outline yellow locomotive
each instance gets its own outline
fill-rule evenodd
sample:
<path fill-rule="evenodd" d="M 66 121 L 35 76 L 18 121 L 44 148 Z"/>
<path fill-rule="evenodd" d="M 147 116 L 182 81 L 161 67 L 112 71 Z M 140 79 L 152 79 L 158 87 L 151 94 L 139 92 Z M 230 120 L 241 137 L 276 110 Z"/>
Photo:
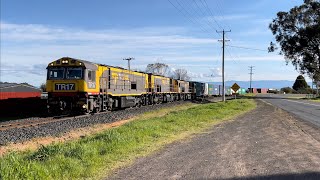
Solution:
<path fill-rule="evenodd" d="M 86 113 L 97 112 L 115 109 L 167 102 L 185 99 L 191 99 L 194 95 L 194 90 L 188 87 L 194 87 L 193 83 L 169 78 L 157 75 L 149 74 L 142 72 L 132 71 L 122 68 L 99 64 L 83 60 L 67 57 L 63 57 L 48 64 L 47 71 L 47 79 L 46 86 L 48 94 L 48 109 L 50 113 L 73 112 L 81 112 Z"/>

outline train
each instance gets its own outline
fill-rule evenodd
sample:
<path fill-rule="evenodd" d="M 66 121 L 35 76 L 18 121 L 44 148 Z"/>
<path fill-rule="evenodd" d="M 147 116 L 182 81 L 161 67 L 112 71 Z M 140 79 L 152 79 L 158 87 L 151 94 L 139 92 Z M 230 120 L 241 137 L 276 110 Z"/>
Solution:
<path fill-rule="evenodd" d="M 137 107 L 155 104 L 184 100 L 190 100 L 202 97 L 208 96 L 209 87 L 208 83 L 175 79 L 159 75 L 137 71 L 129 70 L 124 68 L 101 64 L 69 57 L 64 57 L 49 63 L 47 67 L 47 78 L 46 82 L 47 100 L 47 108 L 49 112 L 54 114 L 75 112 L 84 113 L 93 113 L 133 107 Z"/>

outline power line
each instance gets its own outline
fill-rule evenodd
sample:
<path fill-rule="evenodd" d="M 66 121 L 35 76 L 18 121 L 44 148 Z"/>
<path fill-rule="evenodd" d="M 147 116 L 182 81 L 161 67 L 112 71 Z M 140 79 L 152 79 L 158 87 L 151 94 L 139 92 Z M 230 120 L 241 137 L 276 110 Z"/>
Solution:
<path fill-rule="evenodd" d="M 198 8 L 204 16 L 203 21 L 207 21 L 206 22 L 209 26 L 215 30 L 217 30 L 206 17 L 207 16 L 205 12 L 203 10 L 198 4 L 195 0 L 193 0 L 194 3 Z M 218 23 L 217 25 L 219 26 Z"/>
<path fill-rule="evenodd" d="M 189 3 L 190 2 L 186 0 L 184 0 L 180 2 L 183 2 L 184 5 L 186 5 L 186 7 L 191 7 L 189 8 L 193 13 L 190 14 L 194 17 L 197 17 L 198 22 L 201 23 L 201 22 L 206 23 L 205 26 L 206 24 L 209 28 L 209 29 L 213 28 L 214 29 L 216 28 L 210 24 L 210 22 L 205 19 L 202 18 L 201 14 L 199 14 L 198 10 L 195 8 L 191 2 Z M 200 11 L 202 12 L 201 8 Z M 197 14 L 198 16 L 195 15 Z M 177 1 L 179 0 L 175 0 Z"/>
<path fill-rule="evenodd" d="M 251 50 L 262 51 L 267 52 L 269 51 L 261 49 L 246 47 L 239 46 L 229 45 L 225 45 L 227 46 L 236 48 L 245 49 Z"/>
<path fill-rule="evenodd" d="M 215 29 L 217 31 L 215 26 L 212 23 L 212 19 L 216 25 L 220 28 L 223 29 L 219 22 L 215 19 L 215 16 L 209 7 L 206 1 L 207 0 L 199 0 L 197 3 L 197 0 L 191 0 L 195 3 L 193 3 L 190 1 L 186 0 L 178 1 L 180 0 L 175 0 L 176 4 L 175 2 L 174 4 L 172 0 L 168 0 L 170 4 L 192 23 L 198 26 L 204 32 L 209 33 L 207 34 L 212 34 L 212 31 L 208 30 L 207 27 L 211 29 Z M 211 15 L 211 19 L 203 18 L 202 19 L 202 14 L 206 17 Z M 197 7 L 193 6 L 195 4 Z M 207 12 L 209 13 L 207 15 L 206 11 Z M 212 35 L 215 37 L 215 34 Z M 201 13 L 198 12 L 200 11 Z"/>
<path fill-rule="evenodd" d="M 233 62 L 239 62 L 235 60 L 240 58 L 236 57 L 234 57 L 231 53 L 227 47 L 226 49 L 227 52 L 231 58 L 231 60 L 235 61 Z"/>
<path fill-rule="evenodd" d="M 221 10 L 222 8 L 221 2 L 218 0 L 216 1 L 217 9 L 219 14 L 222 19 L 223 22 L 226 22 L 226 19 L 225 19 Z M 225 23 L 227 27 L 227 29 L 231 29 L 231 27 L 226 23 Z"/>
<path fill-rule="evenodd" d="M 236 59 L 240 60 L 241 59 L 239 55 L 237 53 L 236 54 L 234 50 L 233 53 L 234 51 L 233 55 L 234 55 Z M 231 46 L 225 45 L 229 47 Z M 227 49 L 228 51 L 228 48 Z"/>
<path fill-rule="evenodd" d="M 175 5 L 174 6 L 174 2 L 173 4 L 170 0 L 168 0 L 172 6 L 176 9 L 186 18 L 192 23 L 196 25 L 197 25 L 197 21 L 196 23 L 192 18 L 188 17 L 188 15 Z M 209 33 L 210 35 L 210 32 L 209 32 L 200 25 L 201 27 L 199 28 L 203 31 L 205 31 Z M 178 3 L 180 7 L 182 7 L 183 8 L 180 3 Z M 187 10 L 186 12 L 188 13 Z"/>
<path fill-rule="evenodd" d="M 203 0 L 200 0 L 201 4 L 206 8 L 207 12 L 209 12 L 209 13 L 213 19 L 216 24 L 217 24 L 220 29 L 225 29 L 222 27 L 221 26 L 216 19 L 215 19 L 213 14 L 206 1 L 206 0 L 201 1 Z M 202 2 L 204 1 L 204 3 Z"/>
<path fill-rule="evenodd" d="M 176 1 L 181 8 L 178 8 L 175 4 L 170 1 L 172 0 L 168 0 L 172 6 L 176 9 L 186 18 L 192 23 L 197 26 L 199 26 L 199 27 L 202 31 L 214 36 L 214 33 L 213 33 L 209 31 L 205 28 L 203 26 L 201 23 L 199 23 L 193 19 L 189 17 L 192 17 L 190 13 L 179 3 L 180 2 L 176 0 Z"/>

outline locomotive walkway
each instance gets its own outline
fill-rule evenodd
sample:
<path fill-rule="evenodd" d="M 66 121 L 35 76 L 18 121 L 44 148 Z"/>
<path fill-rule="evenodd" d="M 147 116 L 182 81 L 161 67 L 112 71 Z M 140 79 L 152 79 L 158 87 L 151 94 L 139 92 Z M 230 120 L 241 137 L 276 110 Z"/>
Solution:
<path fill-rule="evenodd" d="M 234 120 L 216 126 L 204 133 L 196 135 L 190 139 L 172 144 L 160 151 L 150 156 L 138 159 L 131 167 L 120 169 L 107 179 L 244 179 L 320 179 L 320 131 L 319 127 L 308 124 L 291 116 L 287 113 L 271 105 L 258 100 L 258 108 Z"/>

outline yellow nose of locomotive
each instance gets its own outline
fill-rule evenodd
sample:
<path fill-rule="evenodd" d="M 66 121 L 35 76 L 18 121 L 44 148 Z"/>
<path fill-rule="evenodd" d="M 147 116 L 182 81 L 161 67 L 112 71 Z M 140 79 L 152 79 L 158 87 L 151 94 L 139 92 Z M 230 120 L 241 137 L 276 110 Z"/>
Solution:
<path fill-rule="evenodd" d="M 47 83 L 47 92 L 84 92 L 85 90 L 85 84 L 84 80 L 48 80 Z"/>

